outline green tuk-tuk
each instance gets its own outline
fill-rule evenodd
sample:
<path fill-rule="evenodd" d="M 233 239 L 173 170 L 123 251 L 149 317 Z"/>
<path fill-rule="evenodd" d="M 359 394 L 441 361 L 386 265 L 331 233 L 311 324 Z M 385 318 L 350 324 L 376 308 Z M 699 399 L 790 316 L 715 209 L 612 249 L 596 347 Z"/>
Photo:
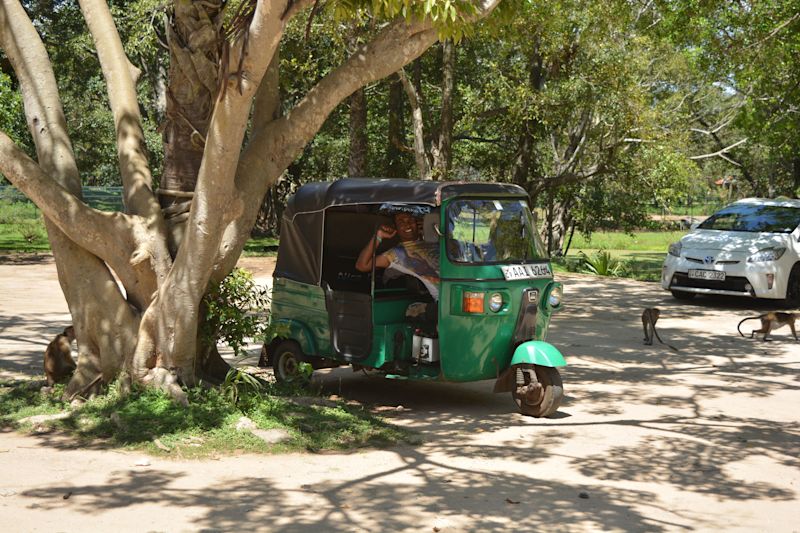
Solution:
<path fill-rule="evenodd" d="M 270 323 L 277 336 L 264 345 L 260 365 L 272 365 L 277 381 L 302 379 L 299 362 L 307 362 L 315 369 L 351 365 L 356 369 L 375 369 L 389 378 L 462 382 L 496 379 L 494 392 L 510 392 L 523 415 L 548 416 L 557 411 L 564 392 L 557 367 L 566 365 L 563 354 L 545 341 L 551 314 L 561 306 L 562 286 L 553 280 L 549 259 L 535 230 L 526 192 L 518 185 L 351 178 L 303 185 L 289 200 L 282 217 L 281 235 L 273 286 Z M 439 253 L 438 299 L 408 272 L 375 268 L 375 257 L 396 246 L 398 240 L 375 238 L 379 228 L 392 223 L 392 214 L 410 212 L 420 220 L 422 240 Z M 359 256 L 373 238 L 376 243 L 372 258 L 372 271 L 362 272 L 355 267 Z"/>

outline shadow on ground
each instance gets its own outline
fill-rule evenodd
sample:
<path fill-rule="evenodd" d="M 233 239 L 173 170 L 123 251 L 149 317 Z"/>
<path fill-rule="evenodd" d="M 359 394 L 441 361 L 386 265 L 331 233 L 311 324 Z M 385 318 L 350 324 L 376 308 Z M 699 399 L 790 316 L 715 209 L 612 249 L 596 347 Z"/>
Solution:
<path fill-rule="evenodd" d="M 422 436 L 420 445 L 391 448 L 383 465 L 358 467 L 358 454 L 350 455 L 344 472 L 313 475 L 299 487 L 272 475 L 266 462 L 257 473 L 225 479 L 223 490 L 181 488 L 183 473 L 157 468 L 110 473 L 103 483 L 70 485 L 70 508 L 89 517 L 120 507 L 151 504 L 199 508 L 193 527 L 206 531 L 224 531 L 249 527 L 276 531 L 431 530 L 430 515 L 446 517 L 453 527 L 477 531 L 505 528 L 536 529 L 659 531 L 682 529 L 718 529 L 720 523 L 708 518 L 702 503 L 790 502 L 798 497 L 786 482 L 742 474 L 741 464 L 767 462 L 794 471 L 800 467 L 800 428 L 780 398 L 797 398 L 800 349 L 781 332 L 771 344 L 738 337 L 735 326 L 741 318 L 771 309 L 770 303 L 722 299 L 700 299 L 689 305 L 676 301 L 652 284 L 565 275 L 566 308 L 554 318 L 549 340 L 564 350 L 570 365 L 562 370 L 567 397 L 556 417 L 536 420 L 518 415 L 508 395 L 492 395 L 490 382 L 463 384 L 393 381 L 340 369 L 317 373 L 314 383 L 322 391 L 362 404 Z M 655 306 L 661 308 L 660 335 L 680 351 L 642 345 L 641 309 Z M 22 493 L 26 505 L 47 511 L 61 506 L 65 487 L 47 486 Z M 677 510 L 666 501 L 664 494 L 681 494 L 688 507 Z M 57 436 L 40 435 L 42 444 L 59 448 Z"/>

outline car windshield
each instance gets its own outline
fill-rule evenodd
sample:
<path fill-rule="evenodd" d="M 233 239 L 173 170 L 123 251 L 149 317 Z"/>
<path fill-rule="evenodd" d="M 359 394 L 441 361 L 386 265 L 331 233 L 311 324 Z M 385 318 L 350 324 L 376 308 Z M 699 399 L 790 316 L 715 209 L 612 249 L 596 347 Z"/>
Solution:
<path fill-rule="evenodd" d="M 455 200 L 447 207 L 447 239 L 446 248 L 449 259 L 454 262 L 469 263 L 511 263 L 542 259 L 548 256 L 533 226 L 530 211 L 526 202 L 521 200 Z"/>
<path fill-rule="evenodd" d="M 698 226 L 701 229 L 748 232 L 790 233 L 800 225 L 800 208 L 784 206 L 749 204 L 735 204 L 725 208 L 711 216 Z"/>

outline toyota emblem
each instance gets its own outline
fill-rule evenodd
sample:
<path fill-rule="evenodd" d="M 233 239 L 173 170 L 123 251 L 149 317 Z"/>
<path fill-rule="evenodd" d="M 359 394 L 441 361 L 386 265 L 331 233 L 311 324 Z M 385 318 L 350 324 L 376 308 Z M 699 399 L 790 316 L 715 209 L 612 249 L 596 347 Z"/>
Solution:
<path fill-rule="evenodd" d="M 706 256 L 704 259 L 704 263 L 708 265 L 710 265 L 714 264 L 714 257 L 710 256 Z"/>

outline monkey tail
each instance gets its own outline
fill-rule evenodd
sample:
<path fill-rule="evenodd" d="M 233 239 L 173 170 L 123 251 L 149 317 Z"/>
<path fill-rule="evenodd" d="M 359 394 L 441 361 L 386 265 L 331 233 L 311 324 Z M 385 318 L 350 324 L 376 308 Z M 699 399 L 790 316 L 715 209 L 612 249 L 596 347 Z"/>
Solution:
<path fill-rule="evenodd" d="M 740 321 L 738 325 L 737 324 L 737 329 L 739 333 L 742 337 L 746 337 L 744 335 L 741 331 L 740 327 L 745 321 L 757 319 L 760 317 L 754 316 L 752 317 L 747 317 Z"/>
<path fill-rule="evenodd" d="M 655 336 L 661 344 L 665 345 L 671 349 L 676 352 L 680 352 L 677 348 L 670 344 L 664 342 L 660 337 L 656 329 L 655 330 L 655 326 L 653 323 L 653 331 Z"/>

